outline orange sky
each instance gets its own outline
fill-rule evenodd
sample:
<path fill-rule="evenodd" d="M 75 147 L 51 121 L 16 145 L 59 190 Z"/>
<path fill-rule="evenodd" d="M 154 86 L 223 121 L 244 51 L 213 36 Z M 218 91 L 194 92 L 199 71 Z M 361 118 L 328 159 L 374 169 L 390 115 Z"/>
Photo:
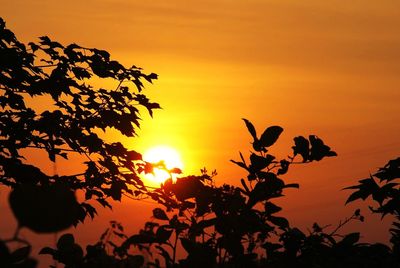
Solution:
<path fill-rule="evenodd" d="M 283 157 L 289 153 L 294 135 L 317 134 L 340 155 L 336 158 L 305 166 L 294 166 L 285 179 L 301 183 L 300 191 L 291 190 L 281 203 L 285 205 L 288 217 L 301 226 L 311 226 L 316 219 L 324 224 L 337 222 L 357 206 L 367 210 L 366 205 L 356 204 L 345 208 L 343 204 L 348 193 L 339 190 L 354 183 L 399 154 L 400 109 L 400 2 L 391 0 L 364 1 L 223 0 L 115 1 L 107 0 L 85 1 L 0 1 L 1 15 L 8 25 L 22 41 L 37 40 L 38 36 L 47 35 L 63 43 L 76 42 L 84 46 L 101 48 L 109 51 L 114 58 L 128 65 L 134 64 L 143 67 L 145 71 L 159 73 L 159 80 L 153 85 L 147 85 L 147 93 L 165 109 L 156 113 L 154 119 L 145 116 L 139 139 L 124 140 L 126 144 L 143 152 L 152 145 L 165 144 L 176 148 L 181 152 L 187 173 L 196 173 L 203 166 L 218 170 L 217 182 L 235 183 L 244 174 L 228 160 L 237 159 L 239 150 L 248 153 L 250 138 L 240 118 L 249 118 L 260 130 L 275 123 L 286 128 L 275 152 Z M 104 218 L 111 217 L 125 222 L 131 220 L 130 211 L 141 210 L 142 203 L 129 203 L 115 208 L 114 215 L 104 211 Z M 368 216 L 366 223 L 356 227 L 377 231 L 363 234 L 368 241 L 386 239 L 378 225 L 379 218 Z"/>

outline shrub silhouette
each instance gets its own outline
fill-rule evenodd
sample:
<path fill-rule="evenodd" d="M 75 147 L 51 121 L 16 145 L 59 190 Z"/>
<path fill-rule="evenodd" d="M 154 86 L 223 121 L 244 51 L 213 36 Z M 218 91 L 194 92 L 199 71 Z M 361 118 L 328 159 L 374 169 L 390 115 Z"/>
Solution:
<path fill-rule="evenodd" d="M 284 128 L 270 125 L 259 136 L 251 121 L 243 119 L 252 139 L 252 151 L 248 160 L 239 152 L 240 160 L 230 160 L 247 172 L 247 178 L 241 179 L 240 186 L 227 185 L 217 186 L 212 182 L 216 172 L 209 173 L 204 168 L 200 175 L 180 177 L 175 181 L 169 179 L 159 188 L 154 190 L 147 188 L 140 179 L 140 173 L 152 172 L 153 165 L 142 160 L 140 153 L 128 150 L 119 142 L 105 142 L 100 133 L 112 128 L 127 136 L 134 136 L 139 125 L 140 111 L 144 109 L 150 113 L 161 106 L 150 101 L 143 93 L 142 79 L 152 82 L 158 76 L 154 74 L 145 75 L 138 67 L 127 68 L 110 58 L 109 52 L 72 44 L 65 46 L 44 36 L 37 43 L 21 44 L 0 18 L 0 168 L 0 183 L 10 188 L 10 205 L 18 222 L 17 231 L 14 237 L 0 241 L 0 267 L 37 267 L 37 262 L 30 257 L 31 245 L 18 236 L 18 230 L 24 226 L 38 233 L 57 232 L 84 221 L 87 216 L 94 218 L 97 213 L 91 202 L 95 201 L 110 208 L 109 199 L 121 201 L 122 194 L 133 197 L 148 196 L 160 204 L 153 211 L 153 220 L 145 223 L 144 228 L 134 235 L 126 235 L 121 223 L 111 222 L 110 227 L 100 237 L 98 242 L 83 249 L 71 234 L 62 235 L 54 247 L 44 247 L 40 253 L 49 255 L 67 267 L 242 267 L 399 267 L 400 222 L 393 222 L 391 245 L 359 243 L 360 234 L 356 232 L 344 235 L 339 234 L 342 227 L 353 220 L 365 220 L 358 210 L 332 228 L 314 223 L 310 231 L 306 234 L 281 215 L 282 209 L 273 200 L 282 197 L 286 188 L 300 188 L 296 183 L 286 184 L 282 177 L 294 163 L 305 164 L 337 155 L 321 139 L 314 135 L 295 137 L 291 156 L 279 160 L 268 151 L 277 142 Z M 400 221 L 400 195 L 397 180 L 400 176 L 400 158 L 391 161 L 372 176 L 347 189 L 354 190 L 347 202 L 371 197 L 378 205 L 372 212 L 393 215 Z M 54 162 L 60 157 L 68 159 L 69 154 L 78 153 L 86 158 L 84 171 L 79 174 L 57 176 L 45 174 L 37 167 L 27 163 L 20 152 L 28 147 L 46 151 L 49 159 Z M 41 112 L 29 106 L 28 98 L 47 97 L 48 110 Z M 91 78 L 106 79 L 116 82 L 115 89 L 94 88 Z M 85 201 L 79 203 L 74 195 L 78 189 L 85 194 Z M 25 245 L 10 251 L 9 242 L 21 242 Z M 146 251 L 154 257 L 146 262 L 141 251 Z M 178 259 L 177 251 L 181 248 L 186 252 L 186 257 Z"/>

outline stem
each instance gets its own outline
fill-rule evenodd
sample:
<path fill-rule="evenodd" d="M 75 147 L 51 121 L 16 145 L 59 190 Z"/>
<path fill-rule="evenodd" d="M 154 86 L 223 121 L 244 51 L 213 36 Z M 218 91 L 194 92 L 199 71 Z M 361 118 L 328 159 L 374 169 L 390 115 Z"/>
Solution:
<path fill-rule="evenodd" d="M 7 243 L 16 242 L 22 243 L 26 245 L 30 245 L 30 243 L 26 240 L 19 238 L 19 234 L 21 227 L 19 224 L 18 225 L 14 233 L 12 238 L 3 240 L 3 242 Z"/>
<path fill-rule="evenodd" d="M 173 265 L 175 265 L 176 255 L 176 250 L 178 238 L 178 234 L 176 230 L 175 232 L 175 239 L 173 249 L 173 260 L 172 258 Z"/>
<path fill-rule="evenodd" d="M 42 146 L 36 146 L 31 145 L 27 146 L 24 146 L 28 148 L 43 149 L 47 149 L 46 147 Z M 78 151 L 71 149 L 53 148 L 56 150 L 65 151 L 71 152 L 75 152 L 79 153 Z"/>
<path fill-rule="evenodd" d="M 346 219 L 342 222 L 341 220 L 338 225 L 329 235 L 330 236 L 338 235 L 337 234 L 336 235 L 337 231 L 349 222 L 354 219 L 354 215 L 353 215 L 349 218 L 344 218 Z"/>

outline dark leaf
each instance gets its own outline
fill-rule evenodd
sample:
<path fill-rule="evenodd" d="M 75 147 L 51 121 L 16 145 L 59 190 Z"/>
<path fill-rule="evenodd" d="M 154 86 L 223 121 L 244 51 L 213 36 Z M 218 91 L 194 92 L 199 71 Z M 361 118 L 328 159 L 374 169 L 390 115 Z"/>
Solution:
<path fill-rule="evenodd" d="M 269 215 L 271 215 L 278 212 L 282 210 L 282 208 L 270 202 L 266 202 L 264 206 L 265 210 L 265 212 Z"/>
<path fill-rule="evenodd" d="M 131 150 L 132 151 L 127 151 L 127 155 L 129 160 L 134 161 L 138 160 L 142 160 L 142 155 L 139 153 L 135 151 Z"/>
<path fill-rule="evenodd" d="M 74 237 L 72 234 L 68 233 L 63 235 L 58 239 L 57 244 L 57 249 L 61 250 L 65 250 L 69 249 L 73 247 L 75 243 Z"/>
<path fill-rule="evenodd" d="M 289 168 L 290 162 L 286 160 L 281 160 L 280 163 L 280 167 L 277 172 L 277 175 L 282 175 L 286 174 Z"/>
<path fill-rule="evenodd" d="M 351 233 L 345 236 L 339 243 L 339 244 L 346 245 L 350 246 L 355 244 L 359 241 L 360 237 L 360 233 L 356 232 L 357 233 Z"/>
<path fill-rule="evenodd" d="M 11 253 L 11 257 L 14 262 L 19 262 L 24 260 L 29 257 L 29 255 L 31 251 L 31 246 L 26 246 L 17 249 L 13 252 Z"/>
<path fill-rule="evenodd" d="M 134 235 L 128 238 L 124 243 L 125 247 L 127 245 L 135 244 L 134 245 L 140 244 L 144 244 L 155 243 L 156 242 L 156 238 L 147 234 L 137 234 L 139 235 Z"/>
<path fill-rule="evenodd" d="M 183 248 L 184 248 L 186 252 L 190 254 L 193 250 L 195 246 L 193 242 L 188 239 L 184 238 L 180 238 L 181 243 Z"/>
<path fill-rule="evenodd" d="M 298 183 L 292 183 L 290 184 L 285 184 L 284 188 L 297 188 L 298 189 L 300 187 Z"/>
<path fill-rule="evenodd" d="M 45 247 L 41 249 L 39 253 L 39 254 L 43 254 L 54 255 L 56 252 L 56 250 L 52 248 L 48 247 Z"/>
<path fill-rule="evenodd" d="M 276 158 L 268 153 L 265 157 L 257 155 L 258 154 L 252 153 L 250 157 L 251 163 L 251 164 L 249 168 L 252 172 L 256 172 L 262 170 L 272 163 L 272 161 Z"/>
<path fill-rule="evenodd" d="M 199 222 L 197 224 L 199 228 L 204 229 L 212 226 L 215 225 L 216 221 L 216 218 L 211 218 L 213 219 L 203 220 L 202 220 Z"/>
<path fill-rule="evenodd" d="M 172 234 L 173 230 L 169 230 L 163 226 L 160 226 L 157 230 L 156 234 L 156 238 L 159 243 L 163 243 L 167 241 L 169 241 L 168 240 Z"/>
<path fill-rule="evenodd" d="M 260 138 L 261 146 L 264 147 L 269 147 L 273 145 L 278 139 L 280 135 L 283 131 L 283 128 L 279 126 L 270 126 L 272 127 L 268 127 L 261 136 Z"/>
<path fill-rule="evenodd" d="M 81 208 L 76 199 L 75 195 L 65 184 L 42 185 L 44 186 L 24 184 L 14 189 L 9 196 L 10 205 L 20 225 L 25 226 L 38 233 L 50 233 L 60 231 L 70 227 L 79 220 Z"/>
<path fill-rule="evenodd" d="M 230 160 L 231 162 L 235 164 L 244 169 L 248 170 L 248 169 L 245 163 L 232 160 Z"/>
<path fill-rule="evenodd" d="M 172 260 L 170 255 L 169 252 L 162 247 L 157 245 L 158 246 L 154 246 L 159 250 L 160 250 L 160 255 L 163 256 L 164 259 L 167 265 L 165 266 L 169 267 L 170 263 L 171 265 Z"/>
<path fill-rule="evenodd" d="M 246 184 L 245 180 L 243 179 L 241 179 L 241 183 L 244 188 L 246 193 L 249 194 L 250 192 L 250 191 L 247 185 Z"/>
<path fill-rule="evenodd" d="M 331 151 L 330 147 L 324 144 L 323 141 L 314 135 L 310 135 L 309 138 L 311 146 L 311 149 L 310 160 L 314 160 L 319 161 L 323 158 L 326 157 L 338 156 L 337 155 L 335 152 Z"/>
<path fill-rule="evenodd" d="M 299 154 L 302 156 L 303 160 L 303 162 L 305 162 L 310 159 L 309 158 L 310 150 L 309 145 L 309 141 L 305 138 L 303 136 L 299 136 L 294 138 L 295 145 L 292 147 L 294 155 L 295 157 L 298 153 Z"/>
<path fill-rule="evenodd" d="M 242 118 L 242 121 L 243 119 L 245 123 L 248 130 L 252 137 L 253 137 L 254 141 L 258 140 L 257 136 L 256 131 L 253 125 L 249 120 Z"/>
<path fill-rule="evenodd" d="M 365 200 L 368 195 L 367 196 L 364 192 L 360 191 L 355 191 L 357 192 L 352 193 L 347 200 L 346 203 L 347 204 L 354 201 L 358 199 L 362 199 Z"/>
<path fill-rule="evenodd" d="M 164 220 L 169 220 L 169 219 L 165 212 L 160 208 L 157 208 L 153 209 L 153 217 L 157 218 L 155 219 Z"/>
<path fill-rule="evenodd" d="M 289 223 L 287 219 L 282 217 L 269 216 L 268 220 L 275 225 L 277 225 L 279 228 L 284 230 L 288 228 L 289 227 Z"/>

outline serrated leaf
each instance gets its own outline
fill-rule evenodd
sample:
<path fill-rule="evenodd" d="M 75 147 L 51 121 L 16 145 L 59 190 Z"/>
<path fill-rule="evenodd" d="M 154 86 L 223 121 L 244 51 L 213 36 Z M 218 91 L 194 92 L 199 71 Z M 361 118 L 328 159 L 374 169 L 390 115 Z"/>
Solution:
<path fill-rule="evenodd" d="M 365 197 L 364 199 L 365 194 L 364 193 L 360 191 L 355 191 L 357 192 L 352 193 L 347 200 L 346 203 L 347 204 L 354 201 L 358 199 L 363 199 L 364 201 Z"/>

